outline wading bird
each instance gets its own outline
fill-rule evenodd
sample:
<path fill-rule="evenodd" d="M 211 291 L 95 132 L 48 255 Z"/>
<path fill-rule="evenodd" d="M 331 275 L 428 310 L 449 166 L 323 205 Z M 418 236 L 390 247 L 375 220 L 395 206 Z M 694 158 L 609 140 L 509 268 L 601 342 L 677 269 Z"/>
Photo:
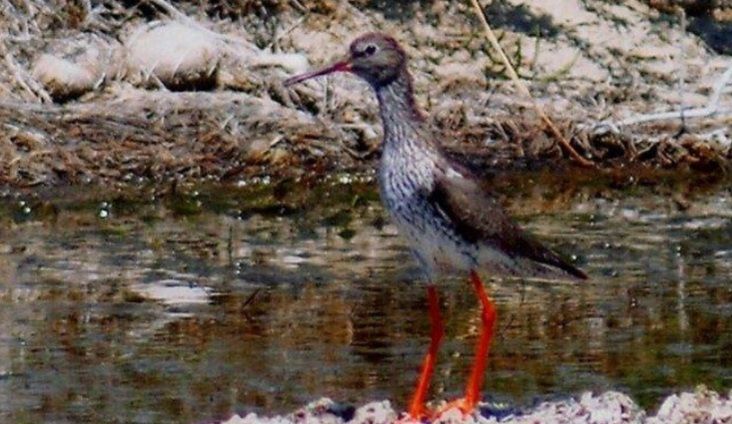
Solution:
<path fill-rule="evenodd" d="M 466 413 L 473 412 L 480 399 L 480 390 L 497 317 L 496 308 L 486 293 L 477 271 L 488 272 L 498 276 L 506 276 L 585 280 L 587 275 L 519 228 L 489 192 L 481 186 L 478 178 L 467 169 L 447 157 L 430 131 L 413 97 L 412 79 L 407 67 L 407 55 L 392 37 L 378 33 L 368 33 L 353 41 L 345 57 L 324 68 L 287 79 L 284 84 L 288 86 L 319 76 L 337 72 L 349 72 L 360 77 L 371 85 L 378 99 L 384 135 L 383 150 L 378 172 L 381 199 L 400 232 L 407 240 L 426 277 L 431 327 L 431 340 L 408 411 L 410 418 L 417 420 L 438 416 L 444 410 L 455 407 Z M 444 272 L 466 272 L 482 307 L 482 326 L 477 344 L 474 361 L 464 397 L 448 404 L 448 408 L 432 413 L 425 408 L 424 403 L 440 342 L 444 333 L 435 281 Z"/>

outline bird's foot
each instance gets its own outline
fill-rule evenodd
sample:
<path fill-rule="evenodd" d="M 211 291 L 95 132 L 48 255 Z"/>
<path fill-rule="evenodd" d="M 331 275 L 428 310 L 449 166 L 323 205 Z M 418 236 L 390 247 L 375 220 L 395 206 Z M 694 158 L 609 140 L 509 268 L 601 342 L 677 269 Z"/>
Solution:
<path fill-rule="evenodd" d="M 402 413 L 399 418 L 395 422 L 395 424 L 422 424 L 428 421 L 429 414 L 425 412 L 422 412 L 418 414 L 406 413 Z"/>
<path fill-rule="evenodd" d="M 439 422 L 445 414 L 452 414 L 456 412 L 460 414 L 464 418 L 468 415 L 472 414 L 476 410 L 477 403 L 466 398 L 460 398 L 450 402 L 433 412 L 430 416 L 430 422 Z"/>
<path fill-rule="evenodd" d="M 433 410 L 424 407 L 418 411 L 413 411 L 403 413 L 395 423 L 398 424 L 414 424 L 437 423 L 442 422 L 446 420 L 451 422 L 458 417 L 461 419 L 466 418 L 474 412 L 478 404 L 465 398 L 460 398 L 447 403 L 443 406 L 437 409 Z"/>

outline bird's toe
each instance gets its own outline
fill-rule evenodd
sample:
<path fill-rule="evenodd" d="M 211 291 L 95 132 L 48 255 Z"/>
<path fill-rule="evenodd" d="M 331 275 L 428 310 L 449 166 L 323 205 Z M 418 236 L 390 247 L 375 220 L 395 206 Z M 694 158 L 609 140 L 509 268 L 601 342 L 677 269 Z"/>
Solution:
<path fill-rule="evenodd" d="M 419 414 L 414 415 L 409 413 L 402 413 L 400 417 L 395 421 L 395 424 L 421 424 L 429 422 L 428 417 L 429 413 L 424 412 Z"/>
<path fill-rule="evenodd" d="M 471 402 L 465 398 L 459 398 L 448 403 L 434 411 L 430 416 L 430 422 L 434 423 L 445 422 L 451 422 L 460 421 L 470 415 L 476 410 L 476 406 L 474 402 Z"/>

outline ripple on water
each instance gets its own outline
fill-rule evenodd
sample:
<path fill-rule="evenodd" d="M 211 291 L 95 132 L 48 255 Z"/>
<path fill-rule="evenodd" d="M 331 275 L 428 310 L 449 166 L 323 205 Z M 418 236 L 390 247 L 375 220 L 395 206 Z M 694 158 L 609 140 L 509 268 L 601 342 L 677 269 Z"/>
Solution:
<path fill-rule="evenodd" d="M 94 422 L 99 411 L 120 421 L 200 422 L 244 411 L 285 412 L 323 395 L 345 403 L 387 398 L 400 403 L 411 390 L 429 333 L 424 286 L 416 282 L 420 274 L 395 228 L 387 223 L 371 186 L 361 188 L 338 182 L 326 198 L 315 186 L 313 198 L 280 199 L 280 208 L 264 190 L 222 200 L 203 190 L 196 194 L 197 210 L 184 212 L 163 200 L 130 206 L 107 200 L 115 212 L 99 220 L 99 201 L 88 201 L 89 207 L 60 208 L 54 219 L 33 215 L 19 217 L 13 204 L 0 243 L 0 421 L 59 421 Z M 501 316 L 486 387 L 490 395 L 516 403 L 593 389 L 618 389 L 628 392 L 650 408 L 665 394 L 705 383 L 719 390 L 732 379 L 732 302 L 728 192 L 702 195 L 680 212 L 669 198 L 648 193 L 609 200 L 582 194 L 550 208 L 544 196 L 511 198 L 511 208 L 531 231 L 575 258 L 593 278 L 584 284 L 565 284 L 491 280 L 487 286 L 498 303 Z M 450 398 L 461 392 L 468 371 L 479 316 L 477 303 L 462 277 L 440 281 L 440 298 L 446 325 L 445 343 L 435 382 L 435 397 Z"/>

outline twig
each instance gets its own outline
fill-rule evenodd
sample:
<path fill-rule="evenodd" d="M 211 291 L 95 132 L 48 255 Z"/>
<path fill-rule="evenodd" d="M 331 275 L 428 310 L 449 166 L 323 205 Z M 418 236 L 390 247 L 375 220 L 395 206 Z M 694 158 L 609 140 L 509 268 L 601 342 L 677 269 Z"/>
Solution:
<path fill-rule="evenodd" d="M 673 111 L 642 115 L 615 123 L 601 123 L 597 126 L 614 126 L 619 127 L 633 125 L 654 121 L 680 119 L 682 113 L 681 110 Z M 717 109 L 716 107 L 712 109 L 708 107 L 703 108 L 687 109 L 683 113 L 686 118 L 701 118 L 713 116 L 724 116 L 722 117 L 732 116 L 732 108 Z"/>
<path fill-rule="evenodd" d="M 241 307 L 243 309 L 247 307 L 248 305 L 252 303 L 256 296 L 261 290 L 260 288 L 256 288 L 252 293 L 243 303 Z"/>
<path fill-rule="evenodd" d="M 173 6 L 164 0 L 149 0 L 154 4 L 160 7 L 168 13 L 172 17 L 178 20 L 188 23 L 196 24 L 193 20 Z"/>
<path fill-rule="evenodd" d="M 732 78 L 732 62 L 730 65 L 715 84 L 708 104 L 708 107 L 716 109 L 718 106 L 720 97 L 726 86 Z"/>
<path fill-rule="evenodd" d="M 681 29 L 679 37 L 679 53 L 678 57 L 679 63 L 679 88 L 681 129 L 680 129 L 679 134 L 686 132 L 686 121 L 684 112 L 685 108 L 684 96 L 685 92 L 686 66 L 685 60 L 684 43 L 683 44 L 686 27 L 686 14 L 683 8 L 679 7 L 678 9 L 680 16 L 680 21 Z"/>
<path fill-rule="evenodd" d="M 290 0 L 290 3 L 297 9 L 302 13 L 309 13 L 309 10 L 302 4 L 297 0 Z"/>
<path fill-rule="evenodd" d="M 305 14 L 307 15 L 302 16 L 295 21 L 292 25 L 274 37 L 273 40 L 268 43 L 263 50 L 267 51 L 273 48 L 279 41 L 281 39 L 286 36 L 302 24 L 306 20 L 309 15 Z"/>
<path fill-rule="evenodd" d="M 522 94 L 531 100 L 535 110 L 542 120 L 546 123 L 564 151 L 575 161 L 582 166 L 593 167 L 593 163 L 582 156 L 574 149 L 546 114 L 543 109 L 533 97 L 527 87 L 521 80 L 501 47 L 496 37 L 486 19 L 482 8 L 477 0 L 471 0 L 473 6 L 484 28 L 487 37 L 493 47 L 498 53 L 511 79 Z"/>

